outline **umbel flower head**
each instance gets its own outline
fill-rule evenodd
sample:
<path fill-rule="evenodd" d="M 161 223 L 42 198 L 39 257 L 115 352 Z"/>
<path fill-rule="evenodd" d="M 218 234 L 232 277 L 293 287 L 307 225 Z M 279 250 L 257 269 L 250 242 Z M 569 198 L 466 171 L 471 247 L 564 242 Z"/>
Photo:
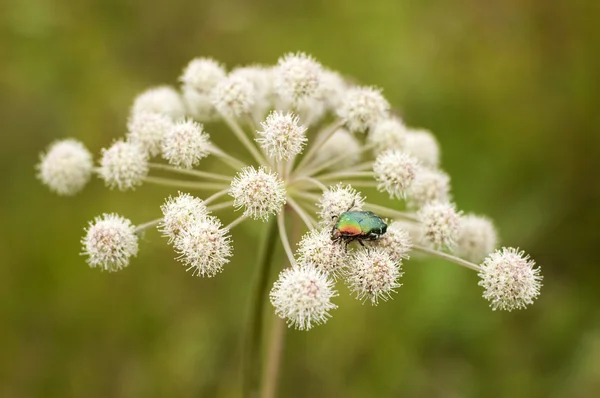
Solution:
<path fill-rule="evenodd" d="M 370 87 L 351 88 L 347 92 L 344 100 L 338 109 L 338 114 L 345 122 L 348 129 L 352 131 L 363 132 L 374 126 L 388 116 L 389 104 L 378 89 Z"/>
<path fill-rule="evenodd" d="M 493 223 L 488 218 L 471 214 L 468 214 L 461 217 L 457 242 L 454 253 L 458 256 L 477 263 L 481 261 L 496 248 L 497 238 L 497 234 Z"/>
<path fill-rule="evenodd" d="M 202 158 L 208 156 L 210 143 L 208 134 L 203 131 L 203 126 L 195 121 L 189 119 L 180 121 L 172 125 L 170 129 L 165 133 L 162 142 L 162 147 L 163 157 L 172 165 L 186 169 L 189 169 L 197 165 Z"/>
<path fill-rule="evenodd" d="M 369 300 L 372 305 L 377 305 L 380 299 L 386 302 L 400 285 L 397 280 L 403 275 L 400 260 L 394 260 L 387 250 L 380 248 L 358 251 L 354 256 L 346 275 L 346 282 L 351 291 L 356 295 L 358 299 L 364 301 Z"/>
<path fill-rule="evenodd" d="M 163 114 L 152 112 L 141 112 L 131 115 L 127 125 L 128 129 L 127 140 L 138 145 L 151 157 L 161 154 L 161 144 L 166 133 L 172 128 L 173 124 L 171 119 Z"/>
<path fill-rule="evenodd" d="M 173 245 L 176 251 L 180 256 L 177 258 L 195 275 L 211 277 L 222 271 L 224 265 L 228 263 L 232 254 L 230 238 L 228 234 L 228 230 L 224 228 L 219 220 L 213 216 L 206 215 L 197 219 L 192 223 L 186 224 L 183 229 L 179 231 L 174 240 Z"/>
<path fill-rule="evenodd" d="M 392 150 L 407 151 L 407 128 L 399 118 L 392 117 L 390 118 L 383 119 L 377 123 L 369 133 L 368 138 L 368 142 L 374 147 L 374 151 L 377 153 L 387 150 Z"/>
<path fill-rule="evenodd" d="M 224 67 L 220 63 L 213 59 L 204 57 L 200 57 L 194 59 L 188 63 L 179 79 L 183 86 L 189 89 L 194 90 L 198 93 L 205 94 L 209 94 L 216 85 L 226 77 L 226 72 Z"/>
<path fill-rule="evenodd" d="M 159 86 L 145 91 L 136 97 L 132 106 L 131 111 L 132 115 L 143 113 L 157 113 L 165 115 L 174 120 L 176 120 L 185 116 L 185 106 L 178 92 L 170 86 Z"/>
<path fill-rule="evenodd" d="M 503 248 L 491 254 L 484 260 L 479 273 L 480 280 L 479 285 L 484 288 L 483 297 L 489 301 L 493 311 L 497 309 L 511 311 L 515 309 L 522 309 L 531 304 L 540 295 L 541 281 L 540 268 L 535 266 L 535 262 L 528 257 L 524 252 L 513 248 Z"/>
<path fill-rule="evenodd" d="M 117 188 L 120 190 L 129 190 L 141 185 L 149 170 L 147 153 L 138 143 L 122 141 L 118 140 L 110 148 L 102 150 L 102 157 L 100 161 L 100 167 L 98 170 L 99 177 L 103 179 L 108 187 L 112 189 Z"/>
<path fill-rule="evenodd" d="M 299 124 L 299 118 L 291 113 L 285 113 L 275 111 L 270 113 L 265 122 L 261 123 L 263 130 L 257 132 L 259 136 L 256 140 L 268 155 L 278 161 L 288 160 L 301 152 L 307 140 L 305 135 L 306 127 Z"/>
<path fill-rule="evenodd" d="M 138 249 L 138 239 L 131 221 L 116 214 L 105 214 L 91 222 L 81 243 L 83 244 L 83 254 L 88 257 L 87 261 L 90 267 L 94 268 L 98 267 L 105 271 L 112 272 L 118 271 L 128 266 L 130 257 L 137 255 Z"/>
<path fill-rule="evenodd" d="M 298 258 L 301 263 L 312 264 L 314 267 L 336 279 L 343 273 L 348 264 L 349 260 L 348 252 L 343 247 L 343 246 L 332 241 L 331 236 L 331 231 L 326 228 L 318 230 L 316 229 L 311 230 L 303 237 L 299 243 L 298 252 Z"/>
<path fill-rule="evenodd" d="M 248 167 L 243 169 L 232 181 L 229 193 L 234 199 L 233 206 L 237 209 L 244 208 L 244 215 L 256 219 L 267 220 L 269 215 L 279 213 L 286 202 L 286 194 L 284 184 L 277 174 L 268 171 L 263 167 L 256 169 L 252 167 Z"/>
<path fill-rule="evenodd" d="M 203 219 L 207 216 L 209 212 L 206 206 L 202 200 L 187 193 L 180 193 L 176 198 L 169 197 L 161 207 L 163 217 L 160 223 L 159 228 L 164 235 L 169 238 L 170 243 L 179 235 L 182 230 L 187 229 L 192 225 Z"/>
<path fill-rule="evenodd" d="M 415 178 L 416 173 L 418 168 L 418 164 L 417 160 L 408 154 L 395 150 L 389 150 L 378 155 L 373 165 L 373 170 L 375 174 L 375 178 L 378 182 L 378 190 L 385 191 L 392 197 L 402 198 L 405 196 L 405 192 L 410 186 Z"/>
<path fill-rule="evenodd" d="M 82 143 L 73 139 L 68 139 L 53 143 L 49 148 L 48 151 L 40 156 L 40 162 L 37 166 L 38 172 L 38 178 L 53 191 L 60 195 L 70 196 L 75 194 L 81 190 L 87 183 L 91 176 L 93 165 L 92 156 Z"/>
<path fill-rule="evenodd" d="M 419 218 L 424 228 L 424 235 L 426 240 L 436 247 L 453 249 L 458 235 L 460 220 L 460 214 L 456 210 L 454 204 L 439 202 L 432 202 L 424 206 L 419 212 Z"/>
<path fill-rule="evenodd" d="M 92 156 L 80 142 L 72 139 L 55 142 L 41 156 L 37 169 L 40 180 L 58 195 L 72 195 L 82 190 L 94 172 L 110 189 L 132 190 L 146 183 L 173 188 L 172 195 L 156 206 L 157 219 L 135 225 L 116 213 L 103 214 L 89 224 L 81 241 L 89 266 L 112 272 L 126 267 L 138 251 L 138 235 L 155 226 L 175 252 L 173 263 L 179 262 L 194 276 L 211 278 L 226 270 L 234 255 L 232 236 L 236 227 L 248 219 L 270 222 L 266 241 L 269 248 L 282 244 L 272 253 L 285 253 L 286 261 L 273 261 L 283 266 L 269 296 L 276 314 L 291 326 L 304 331 L 327 321 L 336 307 L 334 282 L 343 282 L 357 299 L 375 305 L 390 298 L 400 286 L 404 263 L 415 258 L 438 257 L 478 272 L 485 296 L 493 309 L 515 310 L 530 305 L 540 292 L 540 269 L 521 251 L 506 248 L 496 252 L 497 233 L 491 220 L 481 216 L 465 215 L 452 203 L 450 177 L 441 167 L 439 142 L 430 131 L 410 127 L 395 113 L 379 88 L 358 85 L 323 66 L 310 55 L 300 52 L 283 54 L 274 65 L 244 65 L 228 69 L 218 61 L 207 57 L 195 57 L 182 68 L 178 90 L 166 84 L 153 87 L 136 96 L 130 109 L 125 137 L 117 138 L 100 153 L 97 169 L 93 167 Z M 268 290 L 262 282 L 253 306 L 262 309 Z M 260 250 L 237 253 L 249 268 Z M 269 265 L 257 262 L 256 272 L 263 273 L 258 280 L 267 281 Z M 233 154 L 228 152 L 234 139 L 240 144 Z M 152 203 L 152 199 L 143 195 L 140 204 Z M 210 140 L 213 129 L 219 132 L 218 140 Z"/>
<path fill-rule="evenodd" d="M 290 98 L 295 101 L 316 96 L 321 85 L 322 73 L 322 66 L 310 56 L 300 52 L 295 54 L 289 53 L 280 58 L 277 66 L 275 70 L 275 85 L 277 92 L 281 97 Z"/>
<path fill-rule="evenodd" d="M 303 264 L 296 267 L 288 268 L 281 272 L 270 293 L 270 300 L 278 316 L 287 320 L 287 324 L 301 330 L 310 330 L 313 326 L 326 322 L 330 316 L 329 312 L 337 307 L 330 300 L 338 294 L 334 289 L 332 281 L 325 274 L 309 264 Z"/>

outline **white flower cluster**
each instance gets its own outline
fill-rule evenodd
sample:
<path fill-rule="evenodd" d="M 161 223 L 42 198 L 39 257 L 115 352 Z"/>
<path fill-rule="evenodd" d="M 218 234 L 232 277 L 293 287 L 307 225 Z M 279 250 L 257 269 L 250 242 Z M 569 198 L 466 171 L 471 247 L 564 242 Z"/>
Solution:
<path fill-rule="evenodd" d="M 391 109 L 380 88 L 352 84 L 305 53 L 285 53 L 274 66 L 250 65 L 227 70 L 220 62 L 204 57 L 191 59 L 179 77 L 180 89 L 162 85 L 144 91 L 133 100 L 127 123 L 127 134 L 102 150 L 95 169 L 90 152 L 77 140 L 67 139 L 53 143 L 41 157 L 37 169 L 40 180 L 59 195 L 72 195 L 82 190 L 95 172 L 110 189 L 132 190 L 144 183 L 212 192 L 203 199 L 184 192 L 166 199 L 161 208 L 162 218 L 136 226 L 117 214 L 105 214 L 90 223 L 81 242 L 89 266 L 111 272 L 123 269 L 138 252 L 138 233 L 156 225 L 177 254 L 175 258 L 196 276 L 213 277 L 222 271 L 233 255 L 230 231 L 247 218 L 263 221 L 274 219 L 290 266 L 282 270 L 269 295 L 277 315 L 286 319 L 289 325 L 305 331 L 328 320 L 335 305 L 331 301 L 337 294 L 335 282 L 343 282 L 357 299 L 376 305 L 389 299 L 400 286 L 404 263 L 414 253 L 437 256 L 478 271 L 484 295 L 493 309 L 512 310 L 526 307 L 540 294 L 540 271 L 524 252 L 508 247 L 496 252 L 497 233 L 490 219 L 460 212 L 452 201 L 450 178 L 441 168 L 439 141 L 430 131 L 408 127 Z M 247 152 L 247 157 L 238 159 L 213 143 L 207 131 L 216 121 L 222 121 Z M 302 222 L 307 228 L 294 254 L 287 236 L 285 221 Z M 371 202 L 355 188 L 376 189 L 395 203 L 387 206 Z M 213 213 L 225 209 L 242 211 L 226 227 Z M 208 156 L 225 167 L 199 170 Z"/>

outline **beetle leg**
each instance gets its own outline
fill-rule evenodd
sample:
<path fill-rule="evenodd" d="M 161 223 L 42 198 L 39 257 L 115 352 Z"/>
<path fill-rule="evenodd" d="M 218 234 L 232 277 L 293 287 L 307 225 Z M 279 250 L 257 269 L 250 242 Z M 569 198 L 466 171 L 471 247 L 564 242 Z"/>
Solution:
<path fill-rule="evenodd" d="M 355 206 L 355 202 L 356 200 L 354 199 L 351 205 L 348 209 L 347 212 L 349 211 Z"/>
<path fill-rule="evenodd" d="M 361 239 L 356 239 L 360 244 L 362 247 L 366 247 L 365 246 Z"/>

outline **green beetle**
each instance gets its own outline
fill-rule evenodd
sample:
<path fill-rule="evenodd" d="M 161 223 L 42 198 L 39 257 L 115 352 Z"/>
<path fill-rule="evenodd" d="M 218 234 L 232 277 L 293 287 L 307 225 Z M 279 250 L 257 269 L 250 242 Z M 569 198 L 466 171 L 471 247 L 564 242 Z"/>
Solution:
<path fill-rule="evenodd" d="M 344 241 L 347 247 L 349 243 L 355 240 L 364 246 L 363 241 L 373 241 L 379 239 L 387 230 L 387 224 L 377 215 L 370 211 L 346 211 L 339 216 L 331 232 L 331 239 L 334 241 Z"/>

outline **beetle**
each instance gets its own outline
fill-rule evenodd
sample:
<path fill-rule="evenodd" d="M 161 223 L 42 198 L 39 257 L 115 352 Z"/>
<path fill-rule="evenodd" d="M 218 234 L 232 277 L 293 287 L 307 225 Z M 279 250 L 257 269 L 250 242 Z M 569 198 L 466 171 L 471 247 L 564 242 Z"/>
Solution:
<path fill-rule="evenodd" d="M 387 230 L 387 224 L 381 218 L 371 211 L 347 211 L 337 216 L 333 216 L 332 219 L 338 218 L 331 232 L 331 239 L 336 242 L 339 241 L 344 241 L 347 247 L 352 241 L 356 240 L 364 247 L 363 241 L 373 241 L 379 239 Z"/>

